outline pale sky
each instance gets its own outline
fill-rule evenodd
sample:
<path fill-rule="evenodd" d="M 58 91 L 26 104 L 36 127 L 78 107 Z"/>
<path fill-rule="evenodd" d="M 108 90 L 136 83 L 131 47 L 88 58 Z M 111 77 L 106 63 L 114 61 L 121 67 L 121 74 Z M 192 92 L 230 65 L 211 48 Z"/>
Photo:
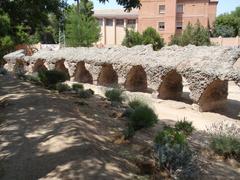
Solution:
<path fill-rule="evenodd" d="M 218 8 L 217 13 L 218 15 L 226 12 L 230 12 L 234 10 L 237 6 L 240 6 L 240 0 L 219 0 Z M 121 6 L 117 5 L 116 1 L 114 0 L 109 0 L 109 2 L 105 4 L 99 3 L 99 1 L 97 0 L 92 0 L 94 4 L 94 8 L 97 9 L 109 9 L 122 8 Z M 69 3 L 73 3 L 75 1 L 73 0 L 68 0 Z"/>

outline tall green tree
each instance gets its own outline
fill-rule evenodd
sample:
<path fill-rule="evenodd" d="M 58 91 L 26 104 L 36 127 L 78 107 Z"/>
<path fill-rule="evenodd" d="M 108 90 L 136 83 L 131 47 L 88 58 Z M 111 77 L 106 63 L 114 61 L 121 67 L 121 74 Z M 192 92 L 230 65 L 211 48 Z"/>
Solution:
<path fill-rule="evenodd" d="M 190 44 L 198 46 L 207 46 L 211 44 L 210 39 L 210 35 L 209 30 L 201 25 L 199 21 L 194 25 L 193 25 L 189 23 L 182 33 L 183 34 L 179 35 L 172 36 L 171 41 L 169 44 L 169 45 L 173 45 L 175 44 L 181 46 L 186 46 Z"/>
<path fill-rule="evenodd" d="M 213 33 L 212 35 L 216 37 L 218 36 L 227 37 L 234 37 L 238 35 L 240 35 L 240 7 L 237 7 L 235 10 L 230 13 L 226 13 L 218 16 L 214 24 Z"/>
<path fill-rule="evenodd" d="M 144 29 L 142 36 L 143 36 L 143 43 L 144 45 L 151 44 L 152 44 L 154 50 L 158 50 L 162 48 L 164 45 L 164 39 L 162 38 L 161 37 L 159 33 L 153 28 L 152 27 L 148 27 L 145 31 Z"/>
<path fill-rule="evenodd" d="M 135 31 L 131 29 L 130 30 L 126 29 L 125 32 L 125 36 L 122 42 L 122 45 L 128 47 L 132 47 L 137 45 L 141 45 L 143 41 L 143 39 L 142 35 L 138 32 Z"/>
<path fill-rule="evenodd" d="M 0 60 L 3 55 L 8 52 L 13 48 L 14 42 L 11 36 L 11 31 L 10 20 L 9 16 L 0 9 Z M 1 61 L 0 63 L 1 65 Z"/>
<path fill-rule="evenodd" d="M 132 47 L 138 45 L 145 45 L 152 44 L 154 50 L 158 50 L 162 48 L 164 45 L 164 40 L 160 35 L 154 28 L 150 27 L 149 27 L 145 30 L 144 30 L 142 34 L 133 30 L 130 30 L 126 29 L 126 34 L 123 40 L 122 45 L 128 47 Z"/>
<path fill-rule="evenodd" d="M 100 39 L 100 28 L 98 22 L 95 17 L 92 16 L 93 6 L 91 1 L 83 0 L 81 1 L 84 1 L 80 3 L 80 13 L 77 12 L 75 6 L 73 7 L 72 8 L 68 14 L 67 18 L 66 29 L 66 42 L 68 46 L 78 47 L 79 46 L 87 47 L 91 46 Z"/>

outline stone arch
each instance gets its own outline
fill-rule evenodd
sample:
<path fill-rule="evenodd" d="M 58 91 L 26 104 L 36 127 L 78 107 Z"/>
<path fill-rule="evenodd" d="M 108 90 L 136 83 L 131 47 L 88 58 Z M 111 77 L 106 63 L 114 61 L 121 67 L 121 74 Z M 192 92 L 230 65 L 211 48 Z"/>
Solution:
<path fill-rule="evenodd" d="M 228 91 L 228 81 L 224 81 L 222 80 L 216 79 L 206 87 L 206 88 L 202 94 L 198 102 L 199 106 L 199 110 L 203 112 L 209 111 L 213 111 L 224 108 L 227 101 Z"/>
<path fill-rule="evenodd" d="M 183 90 L 182 77 L 176 70 L 171 70 L 171 71 L 166 74 L 166 75 L 161 77 L 162 82 L 161 83 L 158 89 L 159 94 L 158 97 L 162 99 L 180 100 L 182 93 Z"/>
<path fill-rule="evenodd" d="M 133 66 L 128 73 L 127 76 L 126 80 L 124 84 L 125 88 L 130 91 L 138 91 L 143 92 L 147 91 L 147 77 L 146 73 L 144 69 L 141 65 L 135 65 L 137 66 Z"/>
<path fill-rule="evenodd" d="M 87 83 L 92 84 L 93 82 L 93 78 L 90 72 L 86 69 L 85 64 L 82 60 L 81 62 L 78 62 L 76 66 L 76 69 L 73 76 L 74 76 L 74 81 L 75 81 L 83 83 Z"/>
<path fill-rule="evenodd" d="M 38 72 L 43 70 L 47 70 L 47 68 L 44 64 L 44 60 L 40 59 L 38 59 L 35 63 L 32 70 L 34 72 Z"/>
<path fill-rule="evenodd" d="M 102 68 L 97 79 L 97 83 L 98 85 L 107 86 L 112 86 L 118 84 L 118 76 L 116 72 L 113 68 L 111 64 L 105 64 L 101 66 L 103 67 Z"/>
<path fill-rule="evenodd" d="M 65 76 L 66 74 L 68 81 L 70 78 L 70 76 L 68 70 L 65 66 L 64 64 L 64 60 L 59 60 L 61 61 L 57 61 L 55 64 L 55 70 L 65 73 Z"/>

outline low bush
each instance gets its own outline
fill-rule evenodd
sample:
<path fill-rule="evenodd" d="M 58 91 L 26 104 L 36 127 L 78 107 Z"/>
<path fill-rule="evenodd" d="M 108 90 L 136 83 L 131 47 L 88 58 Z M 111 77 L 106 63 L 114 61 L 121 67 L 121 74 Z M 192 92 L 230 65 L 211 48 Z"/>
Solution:
<path fill-rule="evenodd" d="M 29 75 L 25 75 L 25 80 L 31 82 L 33 84 L 38 85 L 42 85 L 42 84 L 38 76 L 37 77 L 35 76 Z"/>
<path fill-rule="evenodd" d="M 186 121 L 185 117 L 183 120 L 179 121 L 175 124 L 175 128 L 176 130 L 181 132 L 187 136 L 191 135 L 195 128 L 192 126 L 192 122 L 190 122 Z"/>
<path fill-rule="evenodd" d="M 59 93 L 69 91 L 71 90 L 71 87 L 69 85 L 61 83 L 57 83 L 56 85 L 56 89 Z"/>
<path fill-rule="evenodd" d="M 128 139 L 134 136 L 135 132 L 135 131 L 132 125 L 130 123 L 127 128 L 124 132 L 124 135 L 125 139 Z"/>
<path fill-rule="evenodd" d="M 133 128 L 134 130 L 138 130 L 144 128 L 152 127 L 158 120 L 157 116 L 153 110 L 154 109 L 152 109 L 146 105 L 142 106 L 137 107 L 131 115 L 129 121 L 130 119 L 130 124 Z"/>
<path fill-rule="evenodd" d="M 105 95 L 109 101 L 120 102 L 122 102 L 123 98 L 122 95 L 122 91 L 119 89 L 113 89 L 111 90 L 107 90 L 105 93 Z"/>
<path fill-rule="evenodd" d="M 79 98 L 89 98 L 93 96 L 94 92 L 92 89 L 89 89 L 85 90 L 80 90 L 78 93 Z"/>
<path fill-rule="evenodd" d="M 7 74 L 7 70 L 3 68 L 0 68 L 0 74 L 2 75 L 6 75 Z"/>
<path fill-rule="evenodd" d="M 233 158 L 240 162 L 240 128 L 233 124 L 228 124 L 221 122 L 223 123 L 214 124 L 209 128 L 207 129 L 207 133 L 210 133 L 211 137 L 210 138 L 210 147 L 213 151 L 219 155 L 223 156 L 226 158 Z"/>
<path fill-rule="evenodd" d="M 135 99 L 135 100 L 130 101 L 128 104 L 131 108 L 135 110 L 137 108 L 140 106 L 142 106 L 146 105 L 143 101 Z"/>
<path fill-rule="evenodd" d="M 83 85 L 82 84 L 78 84 L 76 83 L 72 85 L 72 88 L 73 90 L 78 92 L 79 91 L 84 89 Z"/>
<path fill-rule="evenodd" d="M 166 128 L 162 131 L 158 133 L 154 140 L 155 144 L 155 151 L 156 159 L 158 160 L 159 166 L 160 168 L 168 170 L 170 173 L 174 173 L 177 169 L 183 169 L 187 167 L 191 161 L 192 159 L 192 153 L 189 147 L 187 142 L 186 137 L 183 133 L 176 131 L 176 129 L 168 127 L 169 128 Z"/>
<path fill-rule="evenodd" d="M 215 136 L 213 137 L 212 137 L 210 142 L 210 146 L 214 151 L 216 153 L 220 155 L 225 157 L 226 158 L 233 158 L 239 161 L 240 161 L 240 139 L 235 137 L 227 136 Z"/>
<path fill-rule="evenodd" d="M 38 74 L 38 76 L 40 80 L 46 88 L 47 87 L 51 87 L 57 84 L 57 83 L 66 81 L 68 78 L 63 72 L 55 70 L 48 70 L 44 71 L 40 71 Z"/>

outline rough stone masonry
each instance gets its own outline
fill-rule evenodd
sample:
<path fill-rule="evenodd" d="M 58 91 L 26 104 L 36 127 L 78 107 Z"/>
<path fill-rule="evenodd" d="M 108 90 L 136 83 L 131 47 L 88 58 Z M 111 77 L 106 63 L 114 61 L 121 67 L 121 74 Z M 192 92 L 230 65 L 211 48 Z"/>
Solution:
<path fill-rule="evenodd" d="M 75 81 L 83 83 L 93 83 L 99 85 L 112 87 L 118 84 L 123 85 L 126 90 L 146 92 L 150 89 L 157 91 L 159 98 L 164 99 L 181 100 L 183 88 L 183 79 L 184 77 L 189 85 L 190 93 L 190 97 L 194 103 L 198 104 L 201 111 L 213 111 L 220 108 L 223 108 L 226 103 L 228 92 L 228 81 L 233 81 L 240 87 L 240 72 L 239 68 L 240 60 L 240 48 L 236 47 L 226 47 L 212 46 L 208 47 L 204 46 L 198 47 L 191 45 L 185 47 L 171 46 L 165 47 L 158 51 L 153 51 L 152 45 L 146 46 L 138 46 L 131 48 L 122 47 L 102 48 L 97 48 L 93 47 L 89 48 L 65 48 L 55 51 L 51 51 L 41 50 L 30 56 L 25 55 L 24 49 L 5 55 L 4 60 L 6 61 L 5 68 L 10 71 L 30 74 L 45 69 L 55 69 L 64 72 L 68 76 L 71 81 Z"/>

